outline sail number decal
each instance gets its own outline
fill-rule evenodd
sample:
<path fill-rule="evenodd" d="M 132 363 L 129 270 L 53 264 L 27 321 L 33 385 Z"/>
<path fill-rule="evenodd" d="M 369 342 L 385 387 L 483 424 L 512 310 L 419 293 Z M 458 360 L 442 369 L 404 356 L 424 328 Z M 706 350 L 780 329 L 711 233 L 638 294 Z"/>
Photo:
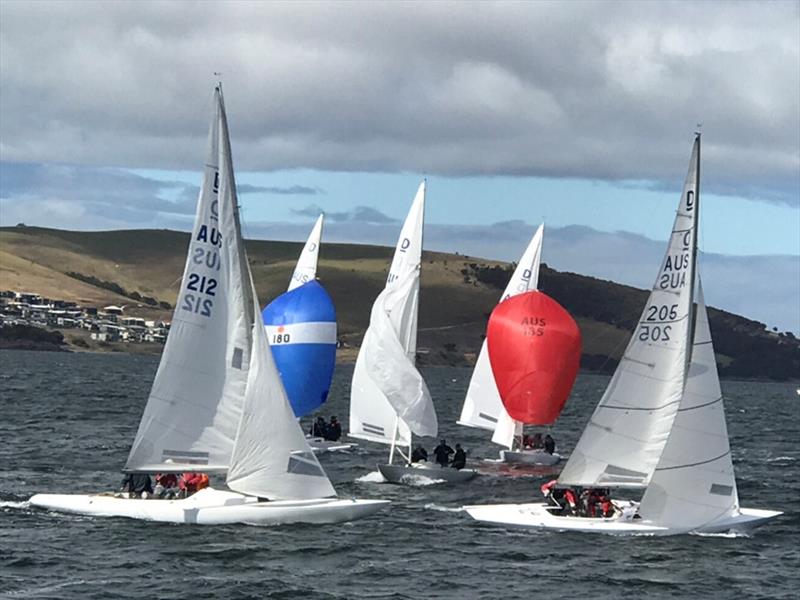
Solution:
<path fill-rule="evenodd" d="M 291 339 L 291 335 L 288 333 L 275 333 L 272 337 L 269 344 L 275 344 L 290 343 Z"/>
<path fill-rule="evenodd" d="M 199 226 L 195 235 L 191 252 L 190 268 L 184 282 L 186 286 L 180 305 L 182 309 L 203 317 L 211 317 L 214 305 L 213 297 L 216 296 L 218 280 L 210 275 L 221 270 L 221 259 L 219 251 L 222 246 L 222 234 L 217 225 L 219 221 L 219 204 L 217 198 L 213 198 L 208 204 L 208 213 L 204 216 L 215 225 L 210 226 L 204 223 Z M 210 190 L 215 195 L 219 195 L 220 177 L 219 171 L 215 169 Z M 208 273 L 199 275 L 194 269 Z"/>
<path fill-rule="evenodd" d="M 653 321 L 658 322 L 673 321 L 677 319 L 677 310 L 678 304 L 674 304 L 670 305 L 652 305 L 647 307 L 646 312 L 646 321 L 653 322 Z"/>
<path fill-rule="evenodd" d="M 670 337 L 671 325 L 657 325 L 643 324 L 640 328 L 638 338 L 641 341 L 670 341 Z"/>
<path fill-rule="evenodd" d="M 545 333 L 546 319 L 542 317 L 529 316 L 524 318 L 519 322 L 523 329 L 523 335 L 528 336 L 541 336 Z"/>

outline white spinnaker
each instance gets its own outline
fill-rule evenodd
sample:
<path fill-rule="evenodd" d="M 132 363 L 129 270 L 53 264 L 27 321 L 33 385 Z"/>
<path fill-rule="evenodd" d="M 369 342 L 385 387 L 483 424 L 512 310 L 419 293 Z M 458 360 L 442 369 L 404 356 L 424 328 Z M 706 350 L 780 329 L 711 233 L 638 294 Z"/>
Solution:
<path fill-rule="evenodd" d="M 608 386 L 559 478 L 559 484 L 566 486 L 644 487 L 648 484 L 666 443 L 682 396 L 687 366 L 696 251 L 696 202 L 698 194 L 699 137 L 695 140 L 689 168 L 665 257 L 644 310 L 632 337 Z"/>
<path fill-rule="evenodd" d="M 723 400 L 717 370 L 706 308 L 701 287 L 698 283 L 695 332 L 691 363 L 682 400 L 661 458 L 642 500 L 639 511 L 643 518 L 662 526 L 690 531 L 738 511 L 738 496 L 728 437 Z"/>
<path fill-rule="evenodd" d="M 514 437 L 521 434 L 522 425 L 513 420 L 506 412 L 499 394 L 492 372 L 485 339 L 476 362 L 458 423 L 463 425 L 491 430 L 495 431 L 492 441 L 511 449 Z M 499 302 L 518 294 L 537 289 L 543 237 L 543 225 L 540 225 L 522 256 Z"/>
<path fill-rule="evenodd" d="M 368 365 L 368 355 L 375 351 L 373 345 L 389 344 L 397 349 L 396 341 L 402 348 L 405 360 L 401 362 L 395 354 L 391 360 L 393 364 L 385 368 L 400 368 L 407 376 L 409 364 L 415 372 L 419 284 L 424 214 L 425 182 L 420 185 L 402 229 L 384 290 L 375 301 L 370 323 L 356 361 L 351 388 L 350 423 L 350 436 L 371 441 L 408 446 L 411 442 L 411 431 L 380 386 L 385 384 L 386 379 L 380 374 L 381 383 L 374 381 Z M 434 419 L 422 429 L 420 435 L 436 435 L 438 427 L 427 387 L 422 395 L 418 396 L 419 389 L 415 387 L 408 392 L 414 396 L 424 411 L 428 404 Z M 394 341 L 378 340 L 374 338 L 390 334 Z M 374 312 L 378 306 L 385 312 L 379 316 Z M 387 390 L 396 402 L 397 398 L 393 390 Z M 381 324 L 380 333 L 376 332 L 378 320 Z M 373 314 L 376 319 L 376 328 L 372 324 Z M 385 358 L 377 355 L 371 358 Z"/>
<path fill-rule="evenodd" d="M 277 500 L 310 499 L 336 496 L 335 490 L 307 442 L 287 398 L 263 328 L 259 323 L 253 329 L 253 350 L 242 413 L 227 479 L 228 486 L 233 490 L 245 494 Z M 258 301 L 254 305 L 258 310 Z"/>
<path fill-rule="evenodd" d="M 291 291 L 309 281 L 313 281 L 316 275 L 323 224 L 324 215 L 320 214 L 313 228 L 301 253 L 290 281 L 289 286 L 287 291 Z"/>
<path fill-rule="evenodd" d="M 248 313 L 253 309 L 243 306 L 242 261 L 236 242 L 238 219 L 235 213 L 235 190 L 220 175 L 221 158 L 229 145 L 222 93 L 215 91 L 215 112 L 209 135 L 207 159 L 189 251 L 170 331 L 156 376 L 125 469 L 131 471 L 179 471 L 201 469 L 207 473 L 227 470 L 239 420 L 246 382 L 250 348 Z"/>

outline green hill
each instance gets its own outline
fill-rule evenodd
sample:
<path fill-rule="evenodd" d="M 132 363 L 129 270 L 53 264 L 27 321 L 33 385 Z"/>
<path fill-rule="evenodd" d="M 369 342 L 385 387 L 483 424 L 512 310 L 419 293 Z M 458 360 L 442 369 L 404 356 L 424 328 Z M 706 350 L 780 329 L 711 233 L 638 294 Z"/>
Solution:
<path fill-rule="evenodd" d="M 190 234 L 166 230 L 136 230 L 97 232 L 78 232 L 30 227 L 0 228 L 0 288 L 31 292 L 90 305 L 125 304 L 127 313 L 152 318 L 171 319 L 171 305 L 175 304 Z M 454 254 L 424 252 L 420 305 L 419 360 L 424 364 L 468 364 L 479 350 L 487 319 L 511 273 L 512 265 Z M 595 370 L 612 371 L 646 302 L 647 291 L 577 274 L 558 272 L 543 265 L 539 287 L 561 303 L 578 320 L 584 339 L 583 367 Z M 371 303 L 383 287 L 392 253 L 392 248 L 350 244 L 324 244 L 317 273 L 336 304 L 340 334 L 352 345 L 357 345 L 367 325 Z M 800 342 L 789 335 L 770 334 L 763 323 L 711 308 L 710 318 L 721 375 L 729 377 L 788 379 L 800 375 Z M 301 243 L 248 240 L 247 250 L 262 305 L 284 291 L 301 248 Z"/>

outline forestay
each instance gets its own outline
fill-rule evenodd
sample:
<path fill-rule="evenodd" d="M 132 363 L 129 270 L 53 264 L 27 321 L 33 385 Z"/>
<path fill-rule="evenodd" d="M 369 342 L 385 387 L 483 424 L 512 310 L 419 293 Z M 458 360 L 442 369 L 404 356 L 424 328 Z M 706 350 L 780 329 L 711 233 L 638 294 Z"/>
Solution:
<path fill-rule="evenodd" d="M 291 291 L 304 284 L 315 279 L 316 275 L 323 223 L 324 215 L 320 214 L 313 228 L 301 253 L 290 281 L 289 286 L 287 291 Z"/>
<path fill-rule="evenodd" d="M 504 408 L 492 373 L 485 341 L 483 341 L 473 372 L 458 424 L 495 431 L 492 441 L 511 449 L 514 437 L 522 434 L 522 424 L 510 418 Z M 515 295 L 537 289 L 542 247 L 544 225 L 540 225 L 521 258 L 499 302 Z"/>
<path fill-rule="evenodd" d="M 350 436 L 390 444 L 411 445 L 411 428 L 419 435 L 436 436 L 438 427 L 435 412 L 427 387 L 415 367 L 420 266 L 421 262 L 425 188 L 424 181 L 420 186 L 402 229 L 384 290 L 374 303 L 369 326 L 365 335 L 356 363 L 351 387 Z"/>
<path fill-rule="evenodd" d="M 666 527 L 695 530 L 739 510 L 737 490 L 729 443 L 722 395 L 715 360 L 707 312 L 698 277 L 696 319 L 692 358 L 683 396 L 668 439 L 657 468 L 643 497 L 639 511 L 642 517 Z"/>
<path fill-rule="evenodd" d="M 696 251 L 696 202 L 698 194 L 699 154 L 699 136 L 695 141 L 688 172 L 665 258 L 640 320 L 613 376 L 559 479 L 559 485 L 575 486 L 643 487 L 647 485 L 659 461 L 681 401 L 688 361 Z"/>
<path fill-rule="evenodd" d="M 250 328 L 253 312 L 248 289 L 243 289 L 244 258 L 237 243 L 239 228 L 235 205 L 235 189 L 220 178 L 219 168 L 221 156 L 229 152 L 228 132 L 221 93 L 215 90 L 215 114 L 210 130 L 206 163 L 188 255 L 169 334 L 154 382 L 125 469 L 129 471 L 179 471 L 199 469 L 207 472 L 227 470 L 240 415 L 250 356 Z"/>

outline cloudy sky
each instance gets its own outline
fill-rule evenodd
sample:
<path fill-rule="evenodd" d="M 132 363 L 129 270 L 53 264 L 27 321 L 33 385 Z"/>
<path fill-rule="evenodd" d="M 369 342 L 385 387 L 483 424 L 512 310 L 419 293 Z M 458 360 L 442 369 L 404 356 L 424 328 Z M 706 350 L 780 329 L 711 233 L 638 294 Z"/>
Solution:
<path fill-rule="evenodd" d="M 319 211 L 327 212 L 326 240 L 392 244 L 421 177 L 429 178 L 426 247 L 498 259 L 515 259 L 540 221 L 547 223 L 545 260 L 554 267 L 647 287 L 656 273 L 686 170 L 694 129 L 703 123 L 702 270 L 709 303 L 800 333 L 800 2 L 763 2 L 295 3 L 225 2 L 0 2 L 0 7 L 0 222 L 88 229 L 190 226 L 203 157 L 215 72 L 222 72 L 246 230 L 253 238 L 302 239 Z"/>

